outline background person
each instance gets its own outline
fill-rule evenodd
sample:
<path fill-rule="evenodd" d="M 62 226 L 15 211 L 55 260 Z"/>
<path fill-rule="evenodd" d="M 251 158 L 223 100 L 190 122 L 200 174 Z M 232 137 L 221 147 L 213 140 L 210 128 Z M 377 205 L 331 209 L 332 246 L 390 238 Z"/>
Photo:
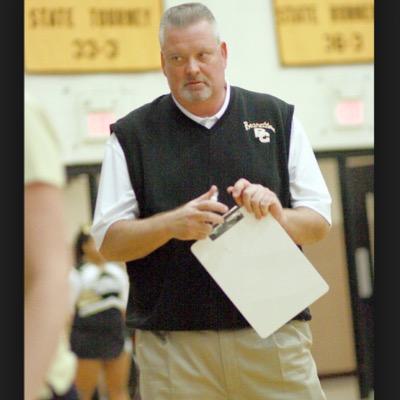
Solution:
<path fill-rule="evenodd" d="M 98 247 L 106 258 L 126 262 L 130 281 L 127 324 L 136 330 L 136 351 L 140 373 L 140 391 L 143 400 L 164 399 L 318 400 L 325 399 L 310 350 L 312 340 L 309 326 L 310 312 L 306 309 L 266 339 L 261 339 L 189 250 L 193 242 L 211 234 L 212 225 L 224 222 L 221 215 L 236 204 L 244 207 L 258 218 L 263 218 L 270 212 L 298 245 L 309 244 L 322 239 L 329 232 L 331 199 L 304 130 L 294 113 L 294 107 L 276 97 L 231 86 L 226 80 L 227 44 L 220 40 L 215 20 L 209 9 L 199 3 L 187 3 L 166 10 L 160 24 L 161 64 L 171 92 L 131 112 L 111 126 L 112 134 L 108 142 L 103 162 L 92 232 Z M 219 189 L 219 201 L 211 200 Z"/>
<path fill-rule="evenodd" d="M 70 305 L 70 290 L 68 275 L 73 264 L 70 249 L 67 240 L 62 187 L 65 181 L 64 172 L 55 133 L 40 105 L 27 91 L 25 95 L 24 162 L 24 319 L 24 395 L 25 400 L 58 398 L 76 399 L 73 384 L 76 360 L 70 350 L 66 327 Z"/>
<path fill-rule="evenodd" d="M 78 234 L 75 245 L 76 251 L 77 268 L 72 272 L 72 280 L 74 284 L 76 300 L 76 311 L 71 332 L 71 346 L 78 358 L 78 366 L 76 378 L 76 386 L 82 400 L 87 400 L 91 399 L 102 375 L 104 386 L 109 400 L 129 400 L 128 384 L 132 355 L 132 348 L 130 338 L 125 335 L 125 311 L 129 286 L 127 274 L 121 266 L 115 263 L 107 262 L 96 249 L 93 240 L 88 231 L 84 229 Z"/>

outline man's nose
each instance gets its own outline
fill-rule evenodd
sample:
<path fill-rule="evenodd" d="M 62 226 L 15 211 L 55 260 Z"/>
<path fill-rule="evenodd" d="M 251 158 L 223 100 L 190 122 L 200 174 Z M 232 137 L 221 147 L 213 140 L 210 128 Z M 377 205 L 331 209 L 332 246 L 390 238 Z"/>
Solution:
<path fill-rule="evenodd" d="M 186 73 L 189 75 L 196 75 L 200 70 L 198 62 L 195 58 L 189 58 L 186 65 Z"/>

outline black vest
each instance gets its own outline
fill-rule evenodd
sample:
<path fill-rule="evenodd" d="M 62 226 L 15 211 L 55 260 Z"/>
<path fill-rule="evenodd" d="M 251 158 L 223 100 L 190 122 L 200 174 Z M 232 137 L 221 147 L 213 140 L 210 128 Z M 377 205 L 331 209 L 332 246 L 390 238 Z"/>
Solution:
<path fill-rule="evenodd" d="M 284 207 L 290 207 L 289 179 L 288 170 L 289 138 L 294 107 L 273 96 L 252 92 L 232 86 L 230 102 L 222 118 L 210 129 L 201 126 L 184 115 L 178 108 L 170 95 L 164 95 L 126 115 L 110 127 L 117 137 L 125 155 L 131 182 L 138 201 L 140 219 L 178 207 L 207 191 L 213 183 L 218 186 L 219 200 L 229 207 L 235 206 L 232 197 L 226 193 L 226 188 L 242 177 L 252 182 L 264 185 L 276 193 Z M 184 330 L 227 329 L 247 327 L 248 323 L 190 251 L 193 241 L 172 240 L 142 259 L 126 263 L 130 280 L 130 290 L 127 314 L 127 323 L 131 328 L 150 330 Z M 295 318 L 310 319 L 309 310 L 305 311 Z"/>

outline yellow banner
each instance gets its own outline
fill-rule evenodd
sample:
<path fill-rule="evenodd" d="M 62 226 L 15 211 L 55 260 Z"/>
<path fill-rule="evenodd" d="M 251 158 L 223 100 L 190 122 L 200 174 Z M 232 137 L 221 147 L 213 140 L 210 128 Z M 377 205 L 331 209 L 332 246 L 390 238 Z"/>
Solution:
<path fill-rule="evenodd" d="M 64 73 L 136 71 L 160 68 L 160 55 L 158 40 L 158 28 L 162 11 L 161 0 L 25 0 L 25 70 L 29 73 Z"/>
<path fill-rule="evenodd" d="M 373 62 L 374 56 L 374 0 L 274 0 L 274 9 L 281 63 L 286 66 L 327 64 L 358 63 Z"/>

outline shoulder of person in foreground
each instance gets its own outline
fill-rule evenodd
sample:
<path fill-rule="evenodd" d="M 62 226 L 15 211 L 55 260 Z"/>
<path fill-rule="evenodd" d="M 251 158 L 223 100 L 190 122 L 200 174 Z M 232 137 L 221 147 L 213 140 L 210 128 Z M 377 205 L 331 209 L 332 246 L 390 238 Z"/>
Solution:
<path fill-rule="evenodd" d="M 60 144 L 55 131 L 48 118 L 44 110 L 34 97 L 27 92 L 25 96 L 24 121 L 24 180 L 25 184 L 38 182 L 50 184 L 61 188 L 65 182 L 65 171 L 62 162 Z"/>

